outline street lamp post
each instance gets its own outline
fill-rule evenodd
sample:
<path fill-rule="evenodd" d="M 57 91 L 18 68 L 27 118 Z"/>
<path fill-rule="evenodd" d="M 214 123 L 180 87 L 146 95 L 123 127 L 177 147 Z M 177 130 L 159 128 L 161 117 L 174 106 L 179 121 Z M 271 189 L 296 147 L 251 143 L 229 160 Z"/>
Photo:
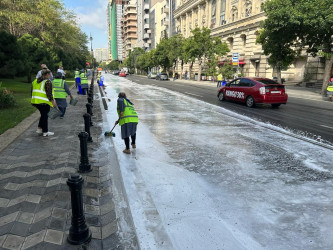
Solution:
<path fill-rule="evenodd" d="M 91 48 L 91 53 L 92 63 L 93 69 L 95 67 L 94 62 L 93 52 L 92 45 L 92 41 L 93 39 L 90 32 L 90 36 Z"/>

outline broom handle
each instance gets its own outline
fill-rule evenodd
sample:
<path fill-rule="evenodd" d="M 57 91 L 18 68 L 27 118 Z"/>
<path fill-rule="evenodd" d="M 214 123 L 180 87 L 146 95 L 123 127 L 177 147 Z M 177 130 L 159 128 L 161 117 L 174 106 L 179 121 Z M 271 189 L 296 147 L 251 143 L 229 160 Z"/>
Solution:
<path fill-rule="evenodd" d="M 115 124 L 111 130 L 110 133 L 111 133 L 117 124 Z"/>

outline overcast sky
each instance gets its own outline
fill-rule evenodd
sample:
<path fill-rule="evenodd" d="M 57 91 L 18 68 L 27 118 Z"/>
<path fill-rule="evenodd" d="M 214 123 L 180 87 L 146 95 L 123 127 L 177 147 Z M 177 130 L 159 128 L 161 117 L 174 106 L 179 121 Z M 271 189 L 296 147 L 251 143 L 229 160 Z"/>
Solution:
<path fill-rule="evenodd" d="M 89 38 L 91 33 L 93 40 L 92 45 L 93 49 L 100 48 L 107 48 L 107 11 L 106 13 L 107 8 L 108 0 L 93 0 L 95 1 L 87 0 L 63 0 L 64 3 L 67 9 L 73 10 L 77 15 L 79 23 L 83 31 Z M 90 50 L 90 41 L 88 46 Z"/>

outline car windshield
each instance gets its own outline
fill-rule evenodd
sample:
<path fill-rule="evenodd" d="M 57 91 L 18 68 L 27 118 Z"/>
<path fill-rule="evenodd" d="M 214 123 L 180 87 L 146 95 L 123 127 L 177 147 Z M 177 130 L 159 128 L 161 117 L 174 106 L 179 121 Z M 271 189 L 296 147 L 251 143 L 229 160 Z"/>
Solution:
<path fill-rule="evenodd" d="M 273 80 L 269 79 L 254 79 L 257 81 L 265 85 L 275 84 L 279 84 L 279 83 Z"/>

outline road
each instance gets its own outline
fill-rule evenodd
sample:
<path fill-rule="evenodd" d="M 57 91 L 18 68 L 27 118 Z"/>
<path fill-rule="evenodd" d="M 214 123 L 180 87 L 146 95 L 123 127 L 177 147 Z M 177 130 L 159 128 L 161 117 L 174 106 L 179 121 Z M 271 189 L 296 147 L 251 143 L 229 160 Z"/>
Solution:
<path fill-rule="evenodd" d="M 250 117 L 263 122 L 272 124 L 292 131 L 293 133 L 308 137 L 319 141 L 323 141 L 329 144 L 333 145 L 333 116 L 331 115 L 333 111 L 333 104 L 326 102 L 289 97 L 287 105 L 283 105 L 276 109 L 272 109 L 270 105 L 259 106 L 251 109 L 242 104 L 231 102 L 220 102 L 217 98 L 216 93 L 216 86 L 212 82 L 212 86 L 188 83 L 182 83 L 175 81 L 159 81 L 131 75 L 128 79 L 141 84 L 158 86 L 182 93 L 192 97 L 214 105 L 218 105 L 236 113 Z"/>
<path fill-rule="evenodd" d="M 136 149 L 129 155 L 123 153 L 124 146 L 119 125 L 115 129 L 116 137 L 110 138 L 116 151 L 125 188 L 141 249 L 212 249 L 258 250 L 331 249 L 333 245 L 332 209 L 333 191 L 333 171 L 331 161 L 332 150 L 308 142 L 285 133 L 274 130 L 275 126 L 252 119 L 221 107 L 210 93 L 214 93 L 214 88 L 200 89 L 195 92 L 196 87 L 182 87 L 186 95 L 164 88 L 152 86 L 142 77 L 142 85 L 125 78 L 107 75 L 105 80 L 107 96 L 110 100 L 106 117 L 108 130 L 117 118 L 116 110 L 118 93 L 123 90 L 132 102 L 139 115 Z M 206 98 L 214 101 L 214 105 L 191 97 Z M 156 85 L 173 85 L 178 84 L 169 82 L 159 83 L 152 81 Z M 272 112 L 277 111 L 266 108 L 257 110 Z M 247 109 L 237 104 L 223 104 Z"/>

